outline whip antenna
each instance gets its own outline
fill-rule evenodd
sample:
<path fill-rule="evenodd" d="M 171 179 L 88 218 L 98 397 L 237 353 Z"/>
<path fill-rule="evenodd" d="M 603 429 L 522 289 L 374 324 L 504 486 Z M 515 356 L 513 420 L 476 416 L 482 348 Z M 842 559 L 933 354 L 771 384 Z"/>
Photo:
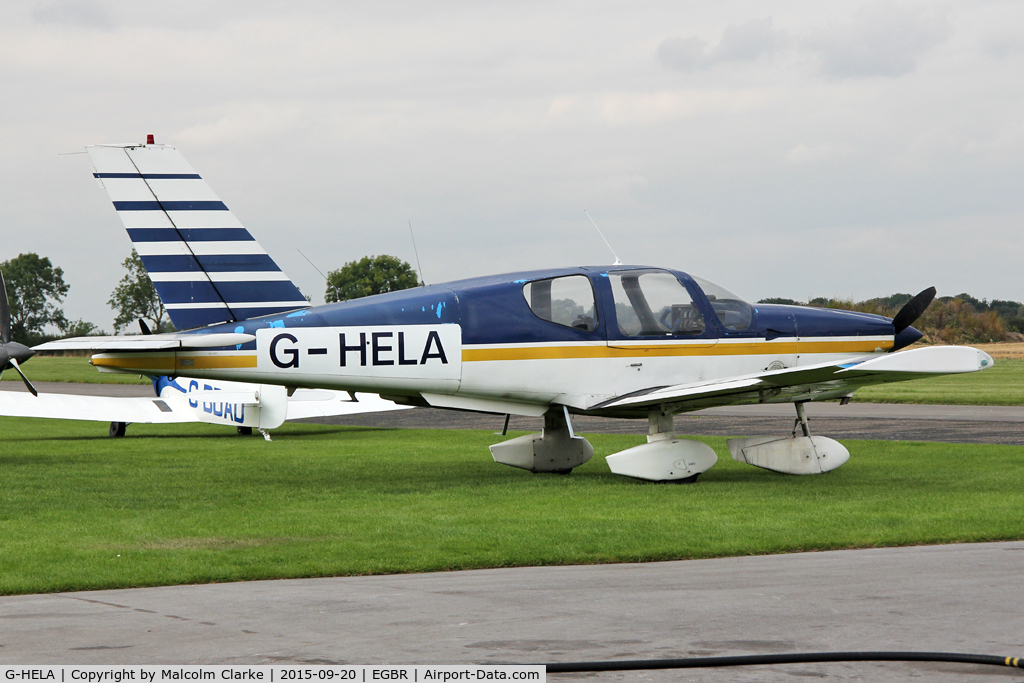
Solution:
<path fill-rule="evenodd" d="M 327 281 L 328 279 L 327 277 L 303 252 L 297 248 L 296 249 L 311 266 Z"/>
<path fill-rule="evenodd" d="M 615 260 L 613 264 L 614 266 L 622 265 L 621 261 L 599 227 L 586 209 L 584 209 L 584 213 L 586 214 L 597 231 L 611 252 Z"/>
<path fill-rule="evenodd" d="M 311 266 L 324 278 L 328 285 L 330 285 L 330 282 L 328 278 L 300 249 L 296 248 L 296 249 Z M 336 296 L 338 296 L 340 301 L 340 294 L 338 291 L 336 286 L 332 286 Z"/>
<path fill-rule="evenodd" d="M 417 249 L 414 236 L 413 229 L 411 225 L 411 219 L 408 223 L 413 246 L 416 259 L 417 263 L 417 267 L 422 285 L 426 286 L 425 280 L 423 276 Z"/>

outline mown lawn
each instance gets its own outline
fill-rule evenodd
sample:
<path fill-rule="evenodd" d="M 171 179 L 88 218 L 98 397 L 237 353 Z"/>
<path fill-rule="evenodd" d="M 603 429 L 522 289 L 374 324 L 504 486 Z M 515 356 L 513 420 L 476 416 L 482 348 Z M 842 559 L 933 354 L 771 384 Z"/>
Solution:
<path fill-rule="evenodd" d="M 60 382 L 116 384 L 149 384 L 150 380 L 144 377 L 140 380 L 138 375 L 115 373 L 101 373 L 90 364 L 88 357 L 70 357 L 36 356 L 23 363 L 22 368 L 32 382 Z M 21 381 L 20 376 L 13 370 L 9 370 L 3 374 L 3 381 Z"/>
<path fill-rule="evenodd" d="M 603 456 L 644 441 L 638 436 L 589 435 L 598 454 L 570 476 L 534 475 L 492 463 L 486 447 L 501 437 L 478 431 L 395 430 L 292 424 L 275 431 L 272 444 L 207 425 L 133 426 L 126 439 L 105 438 L 106 425 L 0 417 L 0 594 L 277 578 L 462 569 L 486 567 L 644 561 L 858 547 L 1024 539 L 1024 447 L 850 441 L 851 462 L 832 473 L 811 478 L 779 475 L 731 461 L 721 438 L 702 438 L 719 452 L 719 463 L 693 486 L 647 484 L 610 475 Z"/>
<path fill-rule="evenodd" d="M 1024 405 L 1024 360 L 997 359 L 992 367 L 981 372 L 932 378 L 868 387 L 857 391 L 853 400 L 862 402 L 967 405 L 998 405 L 1019 406 Z"/>

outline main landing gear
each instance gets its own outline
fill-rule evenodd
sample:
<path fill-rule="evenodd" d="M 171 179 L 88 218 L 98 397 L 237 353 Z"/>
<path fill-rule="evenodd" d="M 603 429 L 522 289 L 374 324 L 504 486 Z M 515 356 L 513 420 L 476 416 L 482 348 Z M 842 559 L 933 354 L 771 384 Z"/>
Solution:
<path fill-rule="evenodd" d="M 569 413 L 565 406 L 550 409 L 544 416 L 544 427 L 543 432 L 521 436 L 489 447 L 495 461 L 510 466 L 528 470 L 535 473 L 543 472 L 547 473 L 568 474 L 574 468 L 587 462 L 593 456 L 593 447 L 586 439 L 574 434 Z"/>
<path fill-rule="evenodd" d="M 796 402 L 795 406 L 797 415 L 791 435 L 780 437 L 758 437 L 728 440 L 727 445 L 734 460 L 777 472 L 800 475 L 821 473 L 835 469 L 848 462 L 850 452 L 840 443 L 830 438 L 811 435 L 804 402 Z"/>
<path fill-rule="evenodd" d="M 673 414 L 660 408 L 649 410 L 649 432 L 646 443 L 608 456 L 606 460 L 612 473 L 653 482 L 691 483 L 717 463 L 717 454 L 703 442 L 677 437 L 674 427 Z M 811 435 L 804 401 L 795 404 L 797 414 L 791 434 L 777 437 L 761 437 L 729 439 L 727 444 L 734 460 L 765 469 L 788 474 L 818 474 L 838 468 L 849 460 L 849 451 L 840 443 L 830 438 Z M 585 439 L 574 434 L 568 410 L 565 406 L 544 413 L 544 431 L 519 437 L 489 447 L 496 462 L 531 471 L 566 474 L 592 457 L 593 448 Z"/>
<path fill-rule="evenodd" d="M 711 448 L 702 442 L 677 437 L 674 427 L 674 415 L 657 408 L 648 411 L 649 427 L 648 443 L 607 456 L 606 460 L 612 472 L 621 475 L 651 481 L 671 483 L 694 483 L 699 475 L 712 467 L 717 461 L 717 456 Z"/>
<path fill-rule="evenodd" d="M 109 435 L 112 438 L 123 438 L 126 433 L 127 423 L 123 422 L 110 422 Z"/>

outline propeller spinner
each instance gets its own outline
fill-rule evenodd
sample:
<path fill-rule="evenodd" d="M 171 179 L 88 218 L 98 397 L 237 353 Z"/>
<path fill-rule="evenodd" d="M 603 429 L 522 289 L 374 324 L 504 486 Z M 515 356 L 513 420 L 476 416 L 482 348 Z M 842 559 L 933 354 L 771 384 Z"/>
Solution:
<path fill-rule="evenodd" d="M 33 395 L 38 396 L 38 393 L 20 367 L 20 363 L 26 361 L 34 355 L 34 351 L 24 345 L 10 340 L 11 333 L 10 326 L 10 311 L 6 288 L 2 273 L 0 273 L 0 377 L 7 367 L 13 367 L 19 374 L 26 387 Z"/>

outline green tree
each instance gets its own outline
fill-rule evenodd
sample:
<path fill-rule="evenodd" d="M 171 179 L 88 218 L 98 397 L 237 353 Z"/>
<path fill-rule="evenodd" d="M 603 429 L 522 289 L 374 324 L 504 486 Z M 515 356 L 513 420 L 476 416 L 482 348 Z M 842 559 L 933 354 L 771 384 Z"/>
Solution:
<path fill-rule="evenodd" d="M 67 321 L 60 327 L 61 335 L 65 337 L 102 336 L 107 335 L 104 331 L 100 329 L 93 323 L 80 319 L 72 321 Z"/>
<path fill-rule="evenodd" d="M 127 272 L 113 292 L 108 303 L 117 313 L 114 323 L 115 333 L 119 333 L 129 325 L 141 318 L 151 322 L 150 330 L 155 333 L 172 331 L 173 327 L 166 314 L 165 308 L 137 252 L 133 249 L 130 256 L 121 263 Z"/>
<path fill-rule="evenodd" d="M 416 287 L 420 284 L 417 276 L 410 264 L 390 255 L 364 257 L 359 260 L 346 263 L 339 269 L 328 272 L 325 300 L 329 303 L 364 297 L 366 296 Z"/>
<path fill-rule="evenodd" d="M 68 324 L 62 309 L 58 307 L 69 290 L 69 286 L 64 282 L 62 269 L 53 266 L 47 257 L 41 257 L 34 253 L 25 253 L 0 264 L 6 284 L 10 310 L 12 340 L 27 345 L 32 345 L 44 340 L 43 328 L 50 324 L 62 329 Z"/>

